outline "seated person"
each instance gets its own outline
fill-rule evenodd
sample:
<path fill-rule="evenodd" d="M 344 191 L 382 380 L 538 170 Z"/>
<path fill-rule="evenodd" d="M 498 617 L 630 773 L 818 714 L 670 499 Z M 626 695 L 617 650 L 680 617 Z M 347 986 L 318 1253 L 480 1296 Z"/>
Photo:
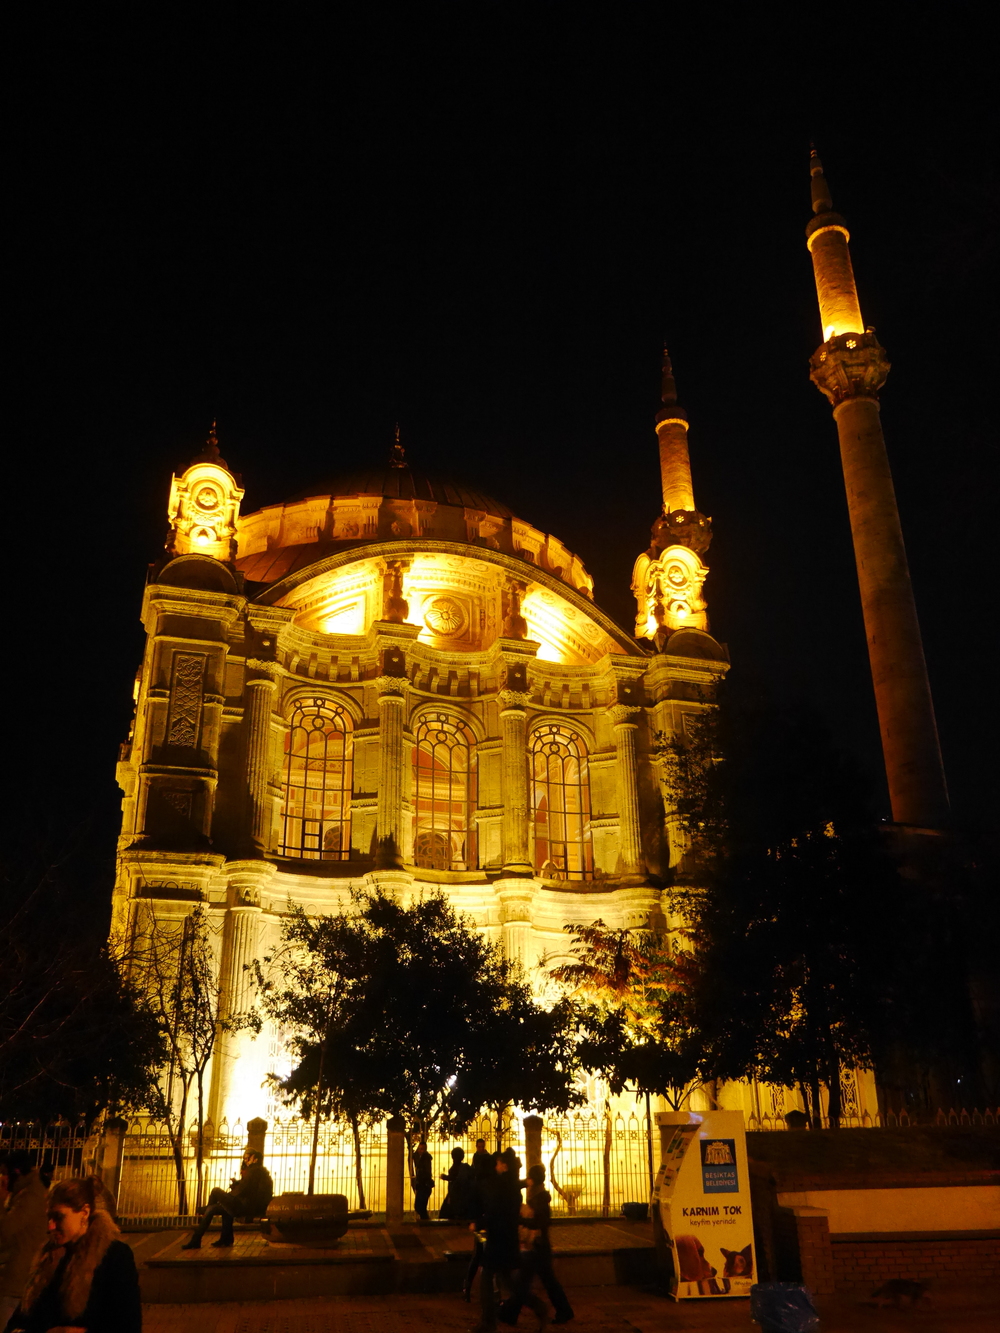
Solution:
<path fill-rule="evenodd" d="M 214 1248 L 231 1247 L 234 1243 L 233 1223 L 235 1217 L 255 1218 L 263 1216 L 273 1196 L 273 1183 L 269 1172 L 262 1166 L 260 1154 L 253 1150 L 246 1150 L 241 1168 L 239 1181 L 233 1178 L 229 1193 L 217 1188 L 212 1190 L 207 1207 L 203 1209 L 200 1224 L 182 1249 L 199 1249 L 213 1217 L 218 1215 L 221 1220 L 221 1234 L 219 1240 L 213 1243 Z"/>

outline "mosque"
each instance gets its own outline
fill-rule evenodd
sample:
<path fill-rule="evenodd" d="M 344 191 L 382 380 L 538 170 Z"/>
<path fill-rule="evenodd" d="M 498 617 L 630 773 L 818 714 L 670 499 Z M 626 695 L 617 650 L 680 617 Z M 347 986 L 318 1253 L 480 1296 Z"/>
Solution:
<path fill-rule="evenodd" d="M 383 465 L 334 477 L 285 502 L 243 515 L 239 480 L 221 455 L 213 428 L 205 448 L 171 484 L 166 552 L 152 567 L 141 610 L 148 641 L 135 686 L 135 718 L 117 770 L 124 797 L 113 929 L 127 931 L 141 919 L 179 924 L 202 903 L 216 932 L 222 1005 L 233 1014 L 247 1007 L 248 963 L 275 945 L 290 900 L 312 913 L 336 913 L 356 887 L 377 886 L 402 897 L 438 890 L 528 971 L 566 954 L 565 924 L 602 920 L 619 929 L 654 920 L 684 847 L 672 824 L 663 761 L 664 739 L 681 737 L 729 668 L 727 649 L 712 636 L 703 592 L 712 523 L 695 504 L 684 414 L 666 354 L 657 426 L 663 509 L 634 568 L 635 624 L 619 627 L 593 602 L 593 581 L 580 557 L 497 500 L 463 483 L 417 471 L 398 439 Z M 877 393 L 889 365 L 858 309 L 843 219 L 833 212 L 817 158 L 813 158 L 814 216 L 808 235 L 821 309 L 824 341 L 813 359 L 812 376 L 835 405 L 896 820 L 909 826 L 939 827 L 945 800 L 933 719 L 905 559 L 886 547 L 899 527 L 878 419 Z M 223 1032 L 211 1069 L 209 1113 L 215 1123 L 269 1113 L 265 1076 L 281 1056 L 274 1041 Z M 727 1090 L 726 1106 L 757 1114 L 783 1114 L 790 1091 L 740 1086 Z M 845 1114 L 875 1109 L 870 1079 L 846 1073 Z M 851 484 L 885 474 L 886 486 Z M 876 651 L 892 661 L 876 671 Z"/>

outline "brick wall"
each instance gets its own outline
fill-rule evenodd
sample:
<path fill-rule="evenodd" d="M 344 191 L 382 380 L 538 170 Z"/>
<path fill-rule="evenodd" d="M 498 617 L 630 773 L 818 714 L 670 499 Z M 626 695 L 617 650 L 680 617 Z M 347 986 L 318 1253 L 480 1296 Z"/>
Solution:
<path fill-rule="evenodd" d="M 871 1290 L 891 1278 L 931 1281 L 938 1285 L 983 1285 L 1000 1280 L 1000 1234 L 976 1235 L 913 1233 L 896 1235 L 850 1236 L 830 1236 L 834 1284 L 837 1290 Z"/>

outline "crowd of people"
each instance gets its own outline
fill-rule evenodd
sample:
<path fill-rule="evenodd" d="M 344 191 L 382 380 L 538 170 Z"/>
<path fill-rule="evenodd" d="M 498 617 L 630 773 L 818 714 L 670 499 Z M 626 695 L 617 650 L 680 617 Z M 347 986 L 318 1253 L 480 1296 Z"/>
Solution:
<path fill-rule="evenodd" d="M 512 1148 L 491 1155 L 484 1140 L 479 1139 L 471 1163 L 466 1162 L 463 1148 L 452 1149 L 452 1167 L 441 1178 L 449 1187 L 439 1210 L 439 1218 L 467 1222 L 475 1243 L 463 1289 L 464 1298 L 471 1303 L 478 1274 L 480 1316 L 473 1333 L 494 1333 L 499 1323 L 515 1325 L 524 1306 L 537 1317 L 539 1331 L 550 1323 L 563 1325 L 573 1319 L 573 1311 L 553 1269 L 550 1235 L 551 1197 L 545 1186 L 546 1173 L 543 1165 L 530 1166 L 525 1179 L 521 1179 L 521 1162 Z M 427 1207 L 434 1184 L 432 1159 L 422 1139 L 413 1154 L 412 1188 L 417 1219 L 429 1220 Z M 551 1318 L 545 1301 L 533 1290 L 537 1278 L 553 1307 Z"/>
<path fill-rule="evenodd" d="M 97 1176 L 51 1182 L 51 1174 L 27 1152 L 14 1151 L 0 1162 L 0 1333 L 141 1333 L 142 1315 L 137 1271 L 131 1249 L 122 1239 L 114 1218 L 114 1203 Z M 524 1306 L 535 1314 L 539 1327 L 570 1322 L 574 1313 L 553 1270 L 550 1236 L 551 1197 L 545 1187 L 545 1167 L 536 1164 L 521 1180 L 521 1162 L 512 1149 L 490 1154 L 481 1138 L 469 1163 L 462 1148 L 454 1147 L 439 1217 L 469 1226 L 474 1248 L 462 1291 L 471 1303 L 478 1276 L 480 1317 L 474 1333 L 493 1333 L 500 1323 L 515 1325 Z M 273 1193 L 272 1182 L 257 1153 L 249 1150 L 229 1191 L 213 1190 L 196 1232 L 183 1248 L 198 1248 L 214 1216 L 221 1217 L 220 1247 L 232 1246 L 234 1218 L 262 1215 Z M 418 1220 L 429 1220 L 428 1204 L 435 1186 L 432 1159 L 423 1140 L 412 1154 L 411 1181 Z M 549 1298 L 553 1312 L 534 1289 L 536 1280 Z"/>
<path fill-rule="evenodd" d="M 16 1150 L 0 1163 L 0 1329 L 7 1333 L 141 1333 L 142 1319 L 138 1277 L 131 1249 L 122 1241 L 113 1214 L 113 1202 L 97 1176 L 64 1180 L 52 1186 L 49 1171 L 35 1163 L 33 1154 Z"/>

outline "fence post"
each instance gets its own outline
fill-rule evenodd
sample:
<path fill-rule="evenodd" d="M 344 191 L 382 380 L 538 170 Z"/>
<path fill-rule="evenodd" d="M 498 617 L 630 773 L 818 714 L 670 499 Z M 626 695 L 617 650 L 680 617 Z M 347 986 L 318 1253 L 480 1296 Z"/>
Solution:
<path fill-rule="evenodd" d="M 269 1123 L 264 1119 L 259 1117 L 250 1120 L 247 1124 L 247 1136 L 246 1151 L 252 1151 L 257 1153 L 262 1164 L 264 1157 L 265 1140 Z"/>
<path fill-rule="evenodd" d="M 542 1135 L 544 1123 L 542 1117 L 537 1115 L 524 1116 L 523 1123 L 525 1138 L 526 1167 L 530 1167 L 542 1164 Z"/>
<path fill-rule="evenodd" d="M 117 1207 L 123 1159 L 126 1122 L 119 1118 L 111 1118 L 104 1122 L 102 1135 L 98 1148 L 97 1161 L 98 1173 L 103 1184 L 113 1198 Z"/>
<path fill-rule="evenodd" d="M 404 1205 L 405 1123 L 401 1117 L 392 1117 L 387 1124 L 386 1193 L 386 1223 L 399 1223 L 403 1221 Z"/>
<path fill-rule="evenodd" d="M 791 1208 L 795 1221 L 803 1283 L 819 1296 L 834 1293 L 834 1275 L 827 1209 L 796 1205 Z"/>

